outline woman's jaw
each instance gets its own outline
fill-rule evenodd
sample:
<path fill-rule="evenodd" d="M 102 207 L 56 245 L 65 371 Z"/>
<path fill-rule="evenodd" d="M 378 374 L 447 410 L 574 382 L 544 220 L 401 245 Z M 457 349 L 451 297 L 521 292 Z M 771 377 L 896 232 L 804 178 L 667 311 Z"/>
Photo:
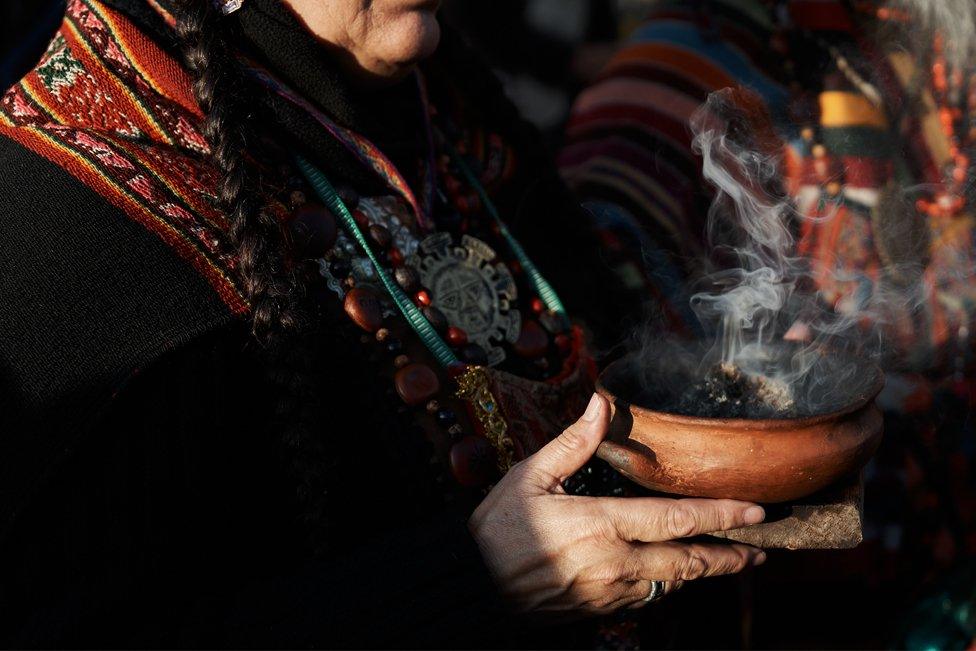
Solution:
<path fill-rule="evenodd" d="M 410 73 L 419 62 L 433 54 L 440 40 L 440 27 L 436 17 L 440 0 L 282 0 L 314 36 L 335 54 L 345 72 L 355 80 L 368 85 L 383 84 L 398 80 Z"/>

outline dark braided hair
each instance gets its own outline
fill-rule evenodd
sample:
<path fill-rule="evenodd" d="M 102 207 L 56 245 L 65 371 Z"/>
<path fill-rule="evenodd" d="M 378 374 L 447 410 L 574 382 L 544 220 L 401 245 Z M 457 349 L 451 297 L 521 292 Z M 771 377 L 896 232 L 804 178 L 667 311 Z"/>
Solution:
<path fill-rule="evenodd" d="M 305 294 L 299 267 L 289 258 L 288 243 L 275 215 L 267 208 L 261 186 L 261 173 L 254 161 L 262 159 L 256 125 L 259 102 L 254 100 L 258 90 L 235 57 L 234 39 L 237 35 L 231 20 L 224 17 L 211 0 L 180 0 L 177 13 L 177 33 L 182 45 L 187 68 L 194 78 L 193 91 L 204 114 L 202 130 L 211 148 L 211 157 L 220 175 L 217 187 L 218 202 L 230 219 L 228 238 L 236 254 L 237 276 L 251 308 L 251 332 L 260 345 L 269 370 L 269 378 L 277 393 L 275 429 L 282 433 L 291 470 L 298 480 L 298 493 L 306 518 L 315 525 L 322 524 L 325 497 L 324 478 L 328 466 L 323 443 L 313 433 L 316 403 L 313 386 L 302 299 Z M 319 547 L 323 527 L 315 526 L 313 541 Z"/>
<path fill-rule="evenodd" d="M 290 259 L 288 244 L 275 218 L 265 209 L 257 161 L 274 160 L 274 152 L 262 151 L 256 128 L 262 90 L 248 76 L 234 55 L 239 36 L 236 19 L 223 17 L 210 0 L 180 0 L 177 33 L 183 45 L 187 67 L 195 78 L 194 91 L 204 114 L 203 131 L 211 147 L 212 158 L 221 175 L 217 196 L 231 221 L 230 238 L 239 258 L 237 273 L 253 311 L 252 331 L 268 358 L 271 378 L 278 389 L 277 427 L 283 436 L 289 464 L 299 483 L 299 495 L 313 535 L 312 542 L 320 551 L 327 542 L 325 478 L 341 482 L 344 470 L 334 463 L 344 449 L 325 450 L 325 441 L 313 433 L 323 420 L 317 416 L 310 347 L 327 339 L 333 343 L 344 337 L 347 345 L 332 346 L 329 352 L 336 369 L 363 361 L 354 339 L 343 332 L 353 327 L 347 318 L 337 322 L 327 314 L 317 314 L 310 324 L 303 317 L 305 292 L 300 275 Z M 450 30 L 444 32 L 442 62 L 445 75 L 478 110 L 478 116 L 511 139 L 525 157 L 521 162 L 524 170 L 549 170 L 549 177 L 558 178 L 552 164 L 544 156 L 539 135 L 521 120 L 495 77 Z M 386 431 L 396 429 L 406 407 L 393 399 L 373 401 L 359 417 L 362 429 L 378 439 L 400 441 L 414 438 L 423 441 L 416 454 L 430 457 L 426 437 L 385 436 Z M 351 395 L 370 395 L 375 389 L 373 378 L 353 373 L 342 378 Z M 311 336 L 313 328 L 328 333 L 328 338 Z M 417 494 L 427 498 L 427 487 L 418 487 Z M 341 510 L 342 504 L 333 504 L 333 510 Z M 343 443 L 332 440 L 333 449 Z M 551 242 L 552 231 L 544 235 Z"/>
<path fill-rule="evenodd" d="M 276 219 L 264 208 L 258 185 L 259 175 L 245 154 L 258 144 L 254 135 L 255 110 L 250 86 L 243 70 L 236 61 L 225 19 L 209 0 L 182 0 L 176 31 L 182 42 L 187 67 L 195 78 L 193 89 L 204 115 L 202 130 L 211 148 L 211 156 L 221 175 L 217 188 L 218 200 L 230 219 L 229 237 L 236 254 L 238 276 L 253 313 L 252 333 L 264 346 L 273 346 L 277 338 L 291 336 L 299 327 L 297 296 L 298 276 L 289 269 L 284 237 Z"/>

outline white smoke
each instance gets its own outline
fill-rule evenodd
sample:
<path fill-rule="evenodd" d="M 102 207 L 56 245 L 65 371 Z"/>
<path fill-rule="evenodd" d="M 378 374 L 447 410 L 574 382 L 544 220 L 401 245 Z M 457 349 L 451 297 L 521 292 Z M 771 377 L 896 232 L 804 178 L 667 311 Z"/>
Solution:
<path fill-rule="evenodd" d="M 892 339 L 899 331 L 915 337 L 911 323 L 930 299 L 930 225 L 914 206 L 917 197 L 932 195 L 933 188 L 887 186 L 880 192 L 875 217 L 880 215 L 883 223 L 861 214 L 896 249 L 897 259 L 889 259 L 867 280 L 858 269 L 831 268 L 798 256 L 795 235 L 804 220 L 827 222 L 839 217 L 829 206 L 819 218 L 799 213 L 786 190 L 781 141 L 761 101 L 750 91 L 727 89 L 712 94 L 691 119 L 694 150 L 701 155 L 703 176 L 716 192 L 707 221 L 707 242 L 711 257 L 700 279 L 690 303 L 705 330 L 705 352 L 672 342 L 662 343 L 659 334 L 644 333 L 634 366 L 643 391 L 670 394 L 659 398 L 663 402 L 719 365 L 732 365 L 747 376 L 769 382 L 790 392 L 802 413 L 814 413 L 843 404 L 867 381 L 864 359 L 874 359 L 889 369 L 923 370 L 929 351 L 912 360 Z M 879 21 L 878 35 L 886 49 L 911 51 L 925 71 L 936 35 L 940 35 L 949 64 L 971 71 L 976 69 L 976 0 L 889 0 L 887 8 L 912 17 L 908 20 Z M 817 291 L 825 278 L 828 285 L 863 286 L 865 291 L 849 291 L 832 305 Z M 951 273 L 972 282 L 974 268 L 952 268 Z"/>
<path fill-rule="evenodd" d="M 805 216 L 798 213 L 783 186 L 781 147 L 768 117 L 750 92 L 727 89 L 712 94 L 691 120 L 694 150 L 702 157 L 703 177 L 714 187 L 715 197 L 708 214 L 708 246 L 721 260 L 721 270 L 703 275 L 690 302 L 711 343 L 697 371 L 699 375 L 718 364 L 732 365 L 747 376 L 762 379 L 788 391 L 803 412 L 815 412 L 846 399 L 847 392 L 862 379 L 864 358 L 878 358 L 889 350 L 884 334 L 890 315 L 918 310 L 928 296 L 921 272 L 908 264 L 882 271 L 871 292 L 847 298 L 843 305 L 827 307 L 816 292 L 811 261 L 797 256 L 794 232 Z M 802 325 L 802 342 L 783 344 Z M 838 273 L 829 269 L 815 269 L 819 273 Z"/>
<path fill-rule="evenodd" d="M 715 273 L 704 280 L 713 287 L 692 296 L 692 306 L 704 326 L 717 331 L 718 356 L 722 362 L 744 367 L 743 352 L 769 344 L 778 334 L 774 323 L 795 290 L 799 262 L 790 257 L 794 248 L 794 240 L 787 223 L 791 208 L 786 199 L 768 191 L 779 175 L 780 161 L 772 152 L 765 152 L 740 141 L 749 138 L 747 129 L 739 130 L 738 136 L 729 132 L 753 117 L 742 113 L 732 90 L 714 92 L 692 118 L 693 148 L 703 158 L 703 177 L 715 186 L 716 195 L 708 214 L 708 243 L 712 250 L 721 250 L 734 256 L 739 266 Z"/>
<path fill-rule="evenodd" d="M 911 43 L 926 49 L 931 47 L 933 35 L 939 34 L 943 37 L 947 59 L 951 65 L 963 66 L 972 61 L 976 51 L 976 2 L 972 0 L 889 0 L 889 8 L 906 12 L 911 19 L 905 26 L 904 32 Z"/>

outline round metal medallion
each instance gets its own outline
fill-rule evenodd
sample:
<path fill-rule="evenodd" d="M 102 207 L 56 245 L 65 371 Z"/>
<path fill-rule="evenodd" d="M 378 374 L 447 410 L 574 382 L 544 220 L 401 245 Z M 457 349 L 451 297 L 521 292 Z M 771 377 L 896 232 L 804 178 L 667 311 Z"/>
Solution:
<path fill-rule="evenodd" d="M 496 257 L 494 250 L 479 239 L 466 235 L 462 236 L 460 245 L 454 245 L 450 233 L 438 233 L 428 237 L 420 243 L 418 254 L 409 261 L 420 272 L 422 283 L 431 291 L 433 304 L 446 315 L 449 323 L 463 329 L 471 342 L 477 343 L 487 352 L 489 365 L 496 365 L 505 359 L 505 352 L 498 344 L 503 341 L 514 342 L 518 339 L 521 328 L 521 314 L 512 306 L 517 296 L 516 284 L 508 268 L 501 262 L 491 263 Z"/>

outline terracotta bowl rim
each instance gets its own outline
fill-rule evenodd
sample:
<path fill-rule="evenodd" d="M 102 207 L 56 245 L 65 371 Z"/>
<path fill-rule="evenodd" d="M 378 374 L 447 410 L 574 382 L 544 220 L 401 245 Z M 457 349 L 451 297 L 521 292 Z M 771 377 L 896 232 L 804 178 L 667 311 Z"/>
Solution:
<path fill-rule="evenodd" d="M 683 415 L 642 407 L 617 396 L 605 386 L 604 379 L 613 369 L 629 361 L 632 355 L 626 355 L 607 366 L 600 374 L 596 383 L 596 392 L 602 395 L 615 405 L 619 403 L 627 406 L 632 414 L 652 418 L 657 421 L 685 425 L 697 425 L 713 430 L 717 427 L 730 430 L 803 429 L 827 421 L 836 420 L 864 408 L 879 395 L 885 384 L 885 374 L 875 362 L 865 359 L 864 363 L 874 374 L 874 380 L 866 391 L 862 392 L 855 400 L 840 409 L 815 415 L 789 418 L 770 418 L 760 419 L 708 417 Z"/>

